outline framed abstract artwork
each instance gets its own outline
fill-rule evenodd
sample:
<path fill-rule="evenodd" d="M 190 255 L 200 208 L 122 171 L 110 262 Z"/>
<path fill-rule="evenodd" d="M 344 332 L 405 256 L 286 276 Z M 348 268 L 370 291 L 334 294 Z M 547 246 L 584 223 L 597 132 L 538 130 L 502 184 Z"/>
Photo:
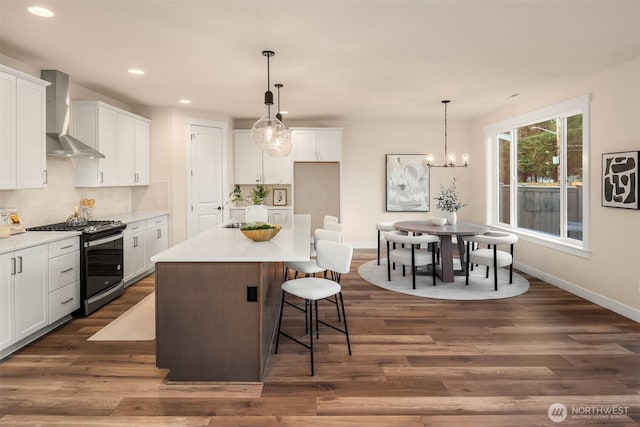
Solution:
<path fill-rule="evenodd" d="M 640 169 L 638 163 L 640 156 L 640 151 L 626 151 L 628 152 L 605 153 L 602 156 L 602 206 L 632 209 L 640 209 L 639 192 L 639 179 Z"/>
<path fill-rule="evenodd" d="M 413 211 L 422 212 L 428 212 L 430 201 L 430 169 L 426 163 L 424 154 L 386 154 L 386 211 L 391 212 L 409 212 Z"/>

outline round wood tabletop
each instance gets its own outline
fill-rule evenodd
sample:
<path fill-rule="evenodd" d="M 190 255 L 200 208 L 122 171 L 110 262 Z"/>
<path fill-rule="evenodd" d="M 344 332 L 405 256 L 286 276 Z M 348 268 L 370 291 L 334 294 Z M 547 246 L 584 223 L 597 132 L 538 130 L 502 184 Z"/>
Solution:
<path fill-rule="evenodd" d="M 424 233 L 438 235 L 473 235 L 485 233 L 489 230 L 488 226 L 480 224 L 459 222 L 454 225 L 445 225 L 441 226 L 433 225 L 427 220 L 414 220 L 410 221 L 399 221 L 394 224 L 396 229 L 404 231 Z"/>

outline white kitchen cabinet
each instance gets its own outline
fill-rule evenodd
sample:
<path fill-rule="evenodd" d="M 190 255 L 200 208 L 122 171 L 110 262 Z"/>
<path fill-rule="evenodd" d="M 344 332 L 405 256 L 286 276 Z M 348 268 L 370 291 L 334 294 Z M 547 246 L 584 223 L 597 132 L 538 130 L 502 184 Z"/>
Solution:
<path fill-rule="evenodd" d="M 234 130 L 234 176 L 235 184 L 245 185 L 260 182 L 267 184 L 291 184 L 292 180 L 291 175 L 293 152 L 288 157 L 273 157 L 269 156 L 261 150 L 252 142 L 250 131 L 246 130 Z"/>
<path fill-rule="evenodd" d="M 283 225 L 291 223 L 291 217 L 293 213 L 293 208 L 289 207 L 271 207 L 267 207 L 269 215 L 269 222 L 277 224 Z M 245 222 L 245 207 L 229 207 L 230 219 L 234 220 L 238 222 Z"/>
<path fill-rule="evenodd" d="M 48 323 L 51 324 L 70 314 L 74 311 L 80 308 L 80 248 L 79 237 L 73 237 L 48 244 L 48 252 L 49 256 L 48 273 L 49 277 L 48 284 L 48 290 L 49 294 L 48 299 L 49 308 L 48 313 Z"/>
<path fill-rule="evenodd" d="M 16 341 L 26 337 L 48 325 L 48 245 L 38 245 L 15 252 L 11 264 L 13 274 L 11 275 L 14 289 L 14 306 Z"/>
<path fill-rule="evenodd" d="M 131 284 L 134 278 L 146 271 L 148 266 L 146 254 L 146 240 L 147 230 L 146 221 L 143 220 L 128 224 L 124 232 L 123 246 L 124 248 L 124 266 L 123 279 L 125 284 Z"/>
<path fill-rule="evenodd" d="M 5 66 L 0 66 L 0 189 L 17 189 L 40 188 L 44 186 L 46 178 L 46 109 L 46 87 L 49 83 Z"/>
<path fill-rule="evenodd" d="M 155 264 L 150 258 L 168 248 L 168 233 L 167 216 L 165 215 L 160 217 L 154 218 L 147 220 L 147 235 L 146 239 L 147 251 L 147 257 L 146 257 L 149 267 L 153 267 Z"/>
<path fill-rule="evenodd" d="M 14 253 L 7 253 L 5 254 L 0 254 L 0 349 L 4 349 L 16 341 L 15 336 L 15 321 L 13 297 L 14 292 L 13 277 L 13 265 Z"/>
<path fill-rule="evenodd" d="M 135 172 L 134 179 L 136 185 L 149 185 L 150 181 L 150 125 L 148 120 L 137 119 L 135 123 Z"/>
<path fill-rule="evenodd" d="M 332 128 L 296 128 L 291 130 L 292 145 L 294 153 L 294 161 L 326 161 L 337 162 L 341 161 L 342 155 L 342 129 Z"/>
<path fill-rule="evenodd" d="M 149 120 L 101 102 L 95 101 L 75 101 L 73 105 L 73 135 L 105 155 L 105 159 L 78 158 L 76 163 L 75 186 L 80 187 L 98 187 L 148 185 L 149 167 Z"/>

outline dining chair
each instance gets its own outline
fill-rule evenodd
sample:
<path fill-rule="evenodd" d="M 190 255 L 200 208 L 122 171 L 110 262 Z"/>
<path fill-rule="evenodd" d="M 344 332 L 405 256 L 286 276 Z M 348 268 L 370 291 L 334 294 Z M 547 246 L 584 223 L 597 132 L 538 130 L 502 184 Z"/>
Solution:
<path fill-rule="evenodd" d="M 513 283 L 513 262 L 514 246 L 518 239 L 516 235 L 508 232 L 490 231 L 483 234 L 466 237 L 466 253 L 465 257 L 466 267 L 466 273 L 465 284 L 469 285 L 469 275 L 470 265 L 482 265 L 486 266 L 486 278 L 489 278 L 489 267 L 492 266 L 494 274 L 494 290 L 498 291 L 498 268 L 501 267 L 509 266 L 509 283 Z M 474 250 L 473 243 L 482 244 L 487 244 L 488 248 L 479 248 Z M 510 251 L 498 250 L 499 245 L 510 245 Z"/>
<path fill-rule="evenodd" d="M 267 208 L 263 205 L 250 205 L 245 208 L 245 222 L 249 223 L 250 222 L 268 222 L 269 213 Z"/>
<path fill-rule="evenodd" d="M 285 281 L 282 285 L 282 296 L 281 300 L 275 354 L 278 352 L 280 335 L 282 335 L 310 350 L 311 375 L 314 376 L 314 349 L 313 345 L 314 337 L 319 338 L 319 333 L 325 330 L 332 329 L 345 334 L 349 355 L 352 355 L 351 350 L 345 308 L 340 283 L 341 275 L 349 272 L 353 254 L 353 249 L 351 245 L 343 243 L 322 240 L 317 243 L 317 262 L 320 267 L 331 272 L 330 278 L 307 277 Z M 305 312 L 305 323 L 311 327 L 305 330 L 305 334 L 295 337 L 282 331 L 282 318 L 285 304 Z M 340 304 L 338 310 L 342 312 L 343 329 L 319 319 L 318 300 L 327 299 L 332 296 L 339 297 Z M 284 298 L 288 294 L 305 300 L 305 309 L 308 305 L 308 310 L 303 310 L 295 304 Z M 307 337 L 310 339 L 308 344 L 301 340 Z M 320 323 L 324 326 L 321 330 Z"/>
<path fill-rule="evenodd" d="M 411 266 L 412 280 L 413 289 L 416 289 L 416 270 L 418 266 L 432 265 L 432 272 L 433 286 L 436 286 L 436 249 L 435 247 L 440 240 L 437 236 L 427 234 L 409 235 L 399 231 L 393 231 L 389 232 L 385 232 L 384 237 L 387 242 L 388 263 L 387 261 L 388 280 L 391 281 L 391 263 L 403 264 L 403 277 L 405 274 L 405 266 Z M 391 243 L 399 244 L 405 246 L 391 250 Z M 421 248 L 422 244 L 431 245 L 431 249 Z"/>
<path fill-rule="evenodd" d="M 383 222 L 376 223 L 377 237 L 377 265 L 380 265 L 380 260 L 381 234 L 382 232 L 395 231 L 395 221 L 385 221 Z"/>

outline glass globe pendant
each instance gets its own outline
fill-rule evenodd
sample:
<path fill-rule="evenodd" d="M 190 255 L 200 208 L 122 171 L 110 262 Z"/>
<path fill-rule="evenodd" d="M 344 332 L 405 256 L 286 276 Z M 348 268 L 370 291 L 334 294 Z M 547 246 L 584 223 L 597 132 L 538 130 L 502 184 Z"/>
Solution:
<path fill-rule="evenodd" d="M 259 120 L 254 123 L 251 132 L 252 141 L 261 149 L 265 151 L 270 157 L 287 157 L 291 151 L 291 143 L 288 128 L 272 113 L 273 98 L 273 94 L 270 90 L 269 61 L 270 57 L 276 54 L 272 51 L 263 51 L 262 54 L 267 57 L 267 90 L 265 93 L 265 113 Z"/>

